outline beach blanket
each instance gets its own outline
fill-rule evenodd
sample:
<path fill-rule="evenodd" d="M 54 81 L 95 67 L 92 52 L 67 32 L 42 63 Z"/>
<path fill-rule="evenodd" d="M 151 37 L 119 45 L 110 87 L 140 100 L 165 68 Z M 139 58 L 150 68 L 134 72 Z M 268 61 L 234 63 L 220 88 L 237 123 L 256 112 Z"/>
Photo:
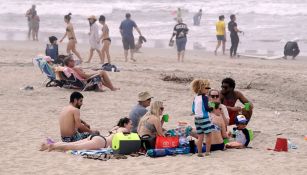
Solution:
<path fill-rule="evenodd" d="M 89 159 L 100 160 L 104 161 L 109 160 L 112 156 L 113 150 L 110 148 L 104 148 L 106 149 L 94 150 L 70 150 L 65 152 L 72 155 L 78 155 L 83 157 L 84 158 Z"/>

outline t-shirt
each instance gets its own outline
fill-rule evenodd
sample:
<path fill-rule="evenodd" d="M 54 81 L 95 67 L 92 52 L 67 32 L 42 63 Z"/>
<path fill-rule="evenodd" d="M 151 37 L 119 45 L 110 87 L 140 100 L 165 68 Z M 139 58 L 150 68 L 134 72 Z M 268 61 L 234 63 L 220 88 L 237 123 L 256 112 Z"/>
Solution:
<path fill-rule="evenodd" d="M 237 27 L 237 23 L 233 21 L 230 21 L 228 24 L 228 30 L 230 31 L 231 35 L 237 35 L 237 33 L 234 28 Z"/>
<path fill-rule="evenodd" d="M 192 111 L 196 119 L 197 118 L 203 118 L 207 119 L 209 118 L 208 109 L 208 97 L 204 95 L 199 95 L 195 97 L 192 105 Z"/>
<path fill-rule="evenodd" d="M 225 35 L 225 22 L 223 21 L 220 21 L 216 22 L 216 35 Z"/>
<path fill-rule="evenodd" d="M 137 131 L 138 125 L 141 118 L 147 113 L 147 109 L 139 104 L 137 104 L 132 110 L 129 114 L 129 118 L 130 118 L 132 122 L 132 126 L 133 126 L 131 130 L 131 131 L 136 133 Z"/>
<path fill-rule="evenodd" d="M 133 34 L 133 28 L 138 26 L 136 24 L 133 20 L 129 19 L 125 19 L 127 20 L 122 21 L 119 28 L 120 28 L 121 31 L 122 29 L 122 37 L 127 38 L 125 37 L 130 38 L 134 37 Z"/>
<path fill-rule="evenodd" d="M 183 38 L 185 38 L 188 32 L 188 28 L 186 24 L 182 23 L 177 23 L 179 24 L 175 25 L 174 29 L 173 34 L 176 35 L 176 39 Z"/>

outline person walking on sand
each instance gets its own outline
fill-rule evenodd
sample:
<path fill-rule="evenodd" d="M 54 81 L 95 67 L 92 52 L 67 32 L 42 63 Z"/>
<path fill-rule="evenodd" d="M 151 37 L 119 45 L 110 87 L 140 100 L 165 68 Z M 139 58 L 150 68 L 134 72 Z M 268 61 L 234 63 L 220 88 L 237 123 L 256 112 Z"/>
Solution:
<path fill-rule="evenodd" d="M 189 29 L 188 28 L 186 24 L 184 23 L 183 22 L 182 18 L 179 18 L 178 20 L 178 24 L 176 24 L 174 28 L 172 37 L 171 37 L 170 41 L 173 41 L 173 39 L 176 35 L 177 54 L 177 56 L 178 62 L 182 62 L 184 61 L 185 49 L 187 41 L 187 34 Z"/>
<path fill-rule="evenodd" d="M 77 41 L 74 30 L 72 23 L 70 22 L 71 20 L 71 13 L 70 13 L 64 16 L 64 20 L 67 25 L 65 34 L 64 35 L 60 41 L 60 44 L 66 37 L 67 36 L 69 41 L 67 45 L 67 50 L 66 50 L 68 54 L 71 54 L 72 51 L 79 59 L 81 64 L 83 61 L 79 53 L 76 49 L 76 45 Z"/>
<path fill-rule="evenodd" d="M 90 49 L 90 53 L 88 61 L 86 61 L 86 63 L 90 63 L 93 56 L 94 51 L 96 51 L 98 54 L 100 58 L 100 63 L 103 64 L 104 64 L 104 58 L 103 60 L 102 55 L 100 49 L 101 45 L 100 45 L 99 28 L 97 24 L 96 23 L 97 20 L 95 16 L 93 15 L 88 18 L 90 27 L 89 37 Z"/>
<path fill-rule="evenodd" d="M 111 42 L 111 40 L 109 34 L 109 30 L 108 26 L 105 21 L 105 16 L 101 15 L 99 18 L 99 22 L 102 26 L 102 34 L 100 40 L 101 38 L 103 46 L 101 51 L 102 55 L 103 63 L 105 59 L 106 56 L 109 64 L 110 63 L 111 63 L 109 50 Z"/>
<path fill-rule="evenodd" d="M 28 25 L 28 38 L 30 41 L 30 37 L 32 32 L 32 18 L 34 17 L 34 13 L 37 14 L 36 7 L 36 5 L 32 5 L 32 7 L 28 10 L 27 11 L 25 15 L 27 17 Z"/>
<path fill-rule="evenodd" d="M 34 11 L 32 20 L 31 25 L 32 35 L 33 41 L 38 41 L 38 37 L 39 27 L 40 19 L 36 12 L 35 13 Z"/>
<path fill-rule="evenodd" d="M 202 16 L 202 9 L 200 9 L 194 16 L 193 18 L 194 26 L 199 26 L 200 25 L 200 21 Z"/>
<path fill-rule="evenodd" d="M 222 43 L 223 55 L 225 54 L 225 50 L 226 36 L 226 29 L 224 19 L 225 18 L 224 15 L 220 15 L 222 16 L 219 16 L 219 20 L 220 21 L 216 22 L 216 29 L 217 45 L 215 51 L 215 55 L 217 55 L 217 51 Z"/>
<path fill-rule="evenodd" d="M 136 61 L 133 56 L 135 51 L 135 44 L 133 32 L 133 29 L 134 27 L 141 37 L 142 36 L 141 31 L 133 20 L 131 20 L 131 15 L 132 14 L 128 13 L 125 15 L 126 19 L 125 20 L 121 22 L 120 27 L 119 27 L 122 38 L 122 39 L 124 50 L 125 61 L 127 62 L 128 60 L 128 50 L 130 49 L 131 58 L 130 59 L 135 62 Z"/>
<path fill-rule="evenodd" d="M 228 24 L 228 30 L 230 31 L 231 45 L 230 52 L 230 56 L 231 58 L 236 56 L 237 52 L 237 50 L 239 42 L 239 38 L 238 33 L 242 33 L 242 31 L 237 28 L 236 17 L 233 13 L 230 17 L 230 21 L 231 20 Z"/>

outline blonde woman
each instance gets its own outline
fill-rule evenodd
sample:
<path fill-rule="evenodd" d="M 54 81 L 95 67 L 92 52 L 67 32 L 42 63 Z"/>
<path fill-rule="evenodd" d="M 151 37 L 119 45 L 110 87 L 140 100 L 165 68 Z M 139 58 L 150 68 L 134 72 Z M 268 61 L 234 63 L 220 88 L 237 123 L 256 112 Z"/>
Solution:
<path fill-rule="evenodd" d="M 161 118 L 162 115 L 164 110 L 163 104 L 164 103 L 160 101 L 156 101 L 152 103 L 150 107 L 150 111 L 143 117 L 139 123 L 138 128 L 138 133 L 141 137 L 145 135 L 149 135 L 152 137 L 161 136 L 165 136 L 163 132 L 162 125 L 163 127 L 164 122 Z"/>
<path fill-rule="evenodd" d="M 76 49 L 76 44 L 77 42 L 73 26 L 71 22 L 70 22 L 72 13 L 68 13 L 70 14 L 64 16 L 64 20 L 67 25 L 66 31 L 64 35 L 60 41 L 61 43 L 66 37 L 67 36 L 69 40 L 69 41 L 67 45 L 67 53 L 70 54 L 71 54 L 72 51 L 79 59 L 81 63 L 83 61 L 79 53 Z"/>

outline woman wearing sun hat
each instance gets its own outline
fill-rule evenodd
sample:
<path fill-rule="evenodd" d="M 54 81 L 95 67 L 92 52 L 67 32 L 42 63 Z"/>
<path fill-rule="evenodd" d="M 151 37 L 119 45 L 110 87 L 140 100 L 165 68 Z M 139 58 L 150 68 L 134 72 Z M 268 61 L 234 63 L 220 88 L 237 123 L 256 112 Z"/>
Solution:
<path fill-rule="evenodd" d="M 90 53 L 89 58 L 87 62 L 88 63 L 90 62 L 93 56 L 94 51 L 96 51 L 97 52 L 99 56 L 101 61 L 99 62 L 103 64 L 103 61 L 100 49 L 101 48 L 100 41 L 99 32 L 99 28 L 97 24 L 96 23 L 97 20 L 95 16 L 93 15 L 92 15 L 88 17 L 88 19 L 90 27 L 89 37 L 90 49 Z"/>

